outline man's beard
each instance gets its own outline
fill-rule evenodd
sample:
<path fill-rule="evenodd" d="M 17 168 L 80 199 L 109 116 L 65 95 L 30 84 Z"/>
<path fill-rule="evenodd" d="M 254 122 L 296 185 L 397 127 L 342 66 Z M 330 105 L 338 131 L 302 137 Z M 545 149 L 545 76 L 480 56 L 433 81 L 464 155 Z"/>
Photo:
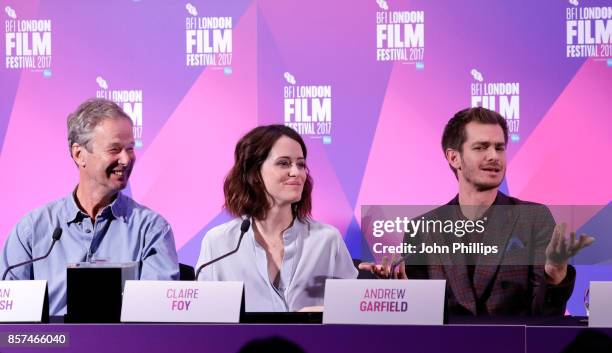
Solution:
<path fill-rule="evenodd" d="M 500 182 L 483 183 L 476 180 L 472 176 L 476 175 L 481 172 L 480 166 L 471 170 L 468 169 L 469 173 L 463 174 L 466 181 L 474 186 L 476 190 L 480 192 L 489 191 L 489 190 L 499 188 L 505 177 L 505 168 L 503 168 L 499 165 L 495 165 L 500 169 L 501 177 L 499 181 Z M 465 165 L 465 162 L 462 163 Z"/>
<path fill-rule="evenodd" d="M 499 187 L 503 181 L 503 176 L 499 183 L 491 184 L 487 184 L 479 183 L 475 182 L 474 185 L 477 191 L 481 192 L 486 191 L 497 188 L 499 188 Z"/>

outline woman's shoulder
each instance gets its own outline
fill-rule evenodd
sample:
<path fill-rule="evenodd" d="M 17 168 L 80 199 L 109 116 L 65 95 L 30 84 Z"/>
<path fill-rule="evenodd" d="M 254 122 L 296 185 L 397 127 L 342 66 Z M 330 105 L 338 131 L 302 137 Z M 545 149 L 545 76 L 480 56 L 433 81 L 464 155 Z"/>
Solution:
<path fill-rule="evenodd" d="M 341 235 L 338 229 L 331 225 L 317 221 L 311 219 L 310 221 L 304 222 L 304 226 L 308 228 L 310 236 L 316 238 L 320 238 L 320 240 L 324 240 L 332 242 L 342 239 Z"/>
<path fill-rule="evenodd" d="M 207 231 L 204 237 L 204 241 L 209 242 L 222 239 L 224 240 L 236 238 L 240 236 L 240 229 L 242 222 L 242 218 L 236 218 L 222 224 L 216 226 Z"/>

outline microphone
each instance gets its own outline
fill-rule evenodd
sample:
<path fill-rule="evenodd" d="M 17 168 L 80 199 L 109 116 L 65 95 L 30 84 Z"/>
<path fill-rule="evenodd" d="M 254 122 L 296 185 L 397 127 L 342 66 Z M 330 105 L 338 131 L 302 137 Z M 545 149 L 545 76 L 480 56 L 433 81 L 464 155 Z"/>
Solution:
<path fill-rule="evenodd" d="M 11 270 L 21 266 L 33 263 L 37 261 L 42 260 L 48 257 L 50 254 L 53 248 L 55 243 L 59 240 L 62 234 L 62 229 L 58 227 L 54 229 L 52 236 L 53 241 L 49 249 L 46 254 L 40 257 L 32 259 L 16 264 L 9 266 L 5 271 L 2 277 L 3 282 L 4 281 L 6 277 Z"/>
<path fill-rule="evenodd" d="M 244 235 L 249 229 L 251 224 L 250 219 L 248 217 L 242 221 L 240 229 L 241 233 L 236 247 L 235 249 L 212 260 L 203 264 L 198 268 L 196 272 L 195 279 L 197 281 L 200 273 L 204 268 L 237 252 L 239 248 Z"/>

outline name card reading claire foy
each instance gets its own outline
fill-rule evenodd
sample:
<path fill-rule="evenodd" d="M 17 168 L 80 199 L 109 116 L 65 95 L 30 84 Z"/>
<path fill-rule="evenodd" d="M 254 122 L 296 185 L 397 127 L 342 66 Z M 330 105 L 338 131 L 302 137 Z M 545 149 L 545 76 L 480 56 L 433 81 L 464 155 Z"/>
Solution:
<path fill-rule="evenodd" d="M 407 324 L 420 325 L 443 325 L 445 289 L 445 280 L 338 280 L 326 280 L 324 303 L 323 324 L 370 324 L 393 325 Z"/>
<path fill-rule="evenodd" d="M 612 281 L 590 281 L 589 298 L 589 327 L 612 327 L 612 301 L 609 300 L 612 298 Z"/>
<path fill-rule="evenodd" d="M 233 323 L 239 323 L 244 287 L 243 282 L 226 281 L 220 282 L 196 281 L 126 281 L 124 290 L 121 317 L 121 322 L 178 322 Z"/>
<path fill-rule="evenodd" d="M 42 311 L 45 309 L 44 305 L 47 294 L 47 281 L 43 280 L 21 280 L 10 281 L 0 281 L 0 322 L 41 322 L 46 314 Z"/>

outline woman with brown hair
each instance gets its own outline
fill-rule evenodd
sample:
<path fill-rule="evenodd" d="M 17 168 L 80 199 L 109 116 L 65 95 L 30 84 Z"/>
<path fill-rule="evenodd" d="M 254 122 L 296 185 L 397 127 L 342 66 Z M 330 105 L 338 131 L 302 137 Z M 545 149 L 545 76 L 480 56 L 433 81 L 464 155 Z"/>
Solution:
<path fill-rule="evenodd" d="M 210 230 L 204 237 L 197 267 L 236 248 L 240 236 L 243 219 L 250 218 L 251 224 L 237 252 L 204 268 L 198 276 L 198 280 L 229 281 L 243 281 L 245 285 L 246 311 L 270 312 L 275 311 L 295 311 L 305 307 L 322 305 L 325 281 L 329 278 L 356 278 L 357 273 L 341 235 L 334 227 L 311 220 L 311 195 L 313 183 L 306 166 L 307 151 L 303 140 L 293 129 L 281 125 L 257 126 L 237 142 L 235 153 L 235 162 L 224 182 L 225 209 L 237 218 Z"/>

